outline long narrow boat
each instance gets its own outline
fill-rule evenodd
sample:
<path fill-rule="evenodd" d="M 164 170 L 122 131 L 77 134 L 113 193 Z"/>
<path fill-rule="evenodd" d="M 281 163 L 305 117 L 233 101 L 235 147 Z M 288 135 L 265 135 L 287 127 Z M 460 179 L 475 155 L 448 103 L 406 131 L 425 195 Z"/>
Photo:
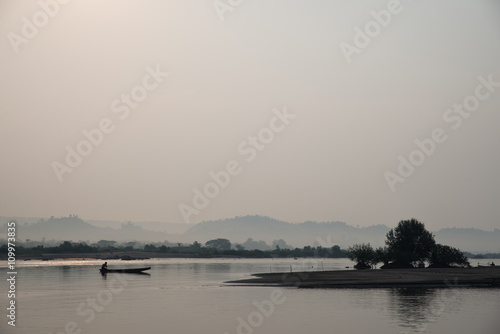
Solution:
<path fill-rule="evenodd" d="M 144 271 L 151 269 L 151 267 L 146 267 L 142 268 L 136 268 L 118 269 L 100 269 L 101 274 L 114 273 L 141 273 Z"/>

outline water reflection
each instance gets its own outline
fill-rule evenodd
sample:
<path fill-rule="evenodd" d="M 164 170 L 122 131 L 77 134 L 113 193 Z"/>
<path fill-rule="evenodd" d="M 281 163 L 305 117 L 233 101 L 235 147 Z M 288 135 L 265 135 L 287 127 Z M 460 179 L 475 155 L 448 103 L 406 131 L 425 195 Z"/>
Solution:
<path fill-rule="evenodd" d="M 264 302 L 269 300 L 274 287 L 235 287 L 223 285 L 224 281 L 249 277 L 249 273 L 290 268 L 298 261 L 291 259 L 278 260 L 262 259 L 251 260 L 191 259 L 165 259 L 130 262 L 111 260 L 109 266 L 124 267 L 152 267 L 146 275 L 110 273 L 105 280 L 99 273 L 101 261 L 75 262 L 63 261 L 51 263 L 30 261 L 29 265 L 19 268 L 20 283 L 18 332 L 33 334 L 66 333 L 65 326 L 70 321 L 76 322 L 83 333 L 102 334 L 116 333 L 165 332 L 184 334 L 201 332 L 212 333 L 279 333 L 296 334 L 329 332 L 339 334 L 370 333 L 479 333 L 498 334 L 498 310 L 500 306 L 500 289 L 468 289 L 464 288 L 414 289 L 283 289 L 284 303 L 274 305 L 274 314 L 262 317 L 262 327 L 247 329 L 240 326 L 239 317 L 248 323 L 249 315 L 254 322 L 270 307 Z M 95 311 L 95 320 L 87 322 L 94 307 L 88 304 L 91 300 L 101 312 Z M 340 259 L 337 266 L 349 264 L 348 260 Z M 4 332 L 4 324 L 0 323 L 0 334 Z"/>
<path fill-rule="evenodd" d="M 460 295 L 457 289 L 439 289 L 417 288 L 402 288 L 398 289 L 393 289 L 389 290 L 389 309 L 398 320 L 398 325 L 404 328 L 407 332 L 416 333 L 421 333 L 425 332 L 429 324 L 434 322 L 446 312 L 456 312 L 460 305 Z"/>
<path fill-rule="evenodd" d="M 106 280 L 108 275 L 114 276 L 112 275 L 120 275 L 128 277 L 131 277 L 144 276 L 148 277 L 152 275 L 150 273 L 142 272 L 138 272 L 136 273 L 100 273 L 101 276 L 103 280 Z"/>
<path fill-rule="evenodd" d="M 88 266 L 82 267 L 84 266 L 76 267 L 68 265 L 63 265 L 61 266 L 57 266 L 58 272 L 58 277 L 63 280 L 61 281 L 67 282 L 71 282 L 75 277 L 79 276 L 84 272 L 89 270 Z"/>
<path fill-rule="evenodd" d="M 436 293 L 435 289 L 417 288 L 400 288 L 389 290 L 389 310 L 397 316 L 399 324 L 402 327 L 414 330 L 414 332 L 422 332 L 422 330 L 430 320 L 429 315 L 429 311 L 436 300 Z"/>

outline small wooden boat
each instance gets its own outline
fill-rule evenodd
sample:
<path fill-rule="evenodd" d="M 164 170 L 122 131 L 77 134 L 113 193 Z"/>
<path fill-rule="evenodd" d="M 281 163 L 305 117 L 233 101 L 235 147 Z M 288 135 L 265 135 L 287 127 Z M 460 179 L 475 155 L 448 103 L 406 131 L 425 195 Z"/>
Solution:
<path fill-rule="evenodd" d="M 495 262 L 490 262 L 492 263 L 489 263 L 486 265 L 478 263 L 478 267 L 487 268 L 485 267 L 494 268 L 497 266 L 493 263 Z"/>
<path fill-rule="evenodd" d="M 101 274 L 114 273 L 141 273 L 144 271 L 151 269 L 151 267 L 146 267 L 142 268 L 136 268 L 118 269 L 100 269 Z"/>

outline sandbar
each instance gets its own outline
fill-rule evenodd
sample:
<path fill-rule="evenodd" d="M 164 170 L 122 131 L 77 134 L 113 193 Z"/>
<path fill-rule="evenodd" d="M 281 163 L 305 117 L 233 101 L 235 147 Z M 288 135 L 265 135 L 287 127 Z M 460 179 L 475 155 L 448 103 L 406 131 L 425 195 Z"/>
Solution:
<path fill-rule="evenodd" d="M 286 286 L 302 288 L 397 288 L 420 287 L 434 288 L 449 287 L 500 287 L 500 266 L 494 267 L 454 268 L 425 268 L 403 269 L 385 269 L 349 270 L 296 272 L 270 273 L 253 274 L 253 278 L 225 282 L 225 283 L 235 285 L 278 286 Z"/>

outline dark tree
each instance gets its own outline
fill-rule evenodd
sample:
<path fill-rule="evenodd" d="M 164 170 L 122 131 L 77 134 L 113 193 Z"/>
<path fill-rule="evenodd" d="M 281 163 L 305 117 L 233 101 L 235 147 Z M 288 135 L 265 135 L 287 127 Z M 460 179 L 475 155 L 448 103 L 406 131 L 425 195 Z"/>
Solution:
<path fill-rule="evenodd" d="M 227 239 L 217 238 L 219 239 L 215 239 L 207 241 L 205 244 L 206 247 L 211 248 L 218 250 L 230 250 L 231 248 L 231 242 Z"/>
<path fill-rule="evenodd" d="M 341 249 L 339 245 L 336 245 L 332 246 L 329 252 L 331 254 L 329 254 L 330 256 L 328 257 L 339 258 L 346 257 L 346 251 Z"/>
<path fill-rule="evenodd" d="M 108 240 L 101 240 L 97 242 L 98 247 L 101 248 L 110 248 L 114 247 L 117 242 L 116 241 Z"/>
<path fill-rule="evenodd" d="M 430 258 L 432 252 L 436 244 L 433 236 L 430 232 L 426 230 L 424 224 L 415 219 L 405 220 L 399 222 L 397 227 L 390 230 L 387 234 L 387 238 L 386 243 L 389 257 L 397 263 L 406 264 L 412 264 L 421 263 Z"/>
<path fill-rule="evenodd" d="M 144 247 L 144 251 L 154 252 L 157 251 L 157 247 L 155 245 L 151 244 L 146 244 Z"/>
<path fill-rule="evenodd" d="M 370 268 L 373 263 L 372 261 L 375 259 L 375 251 L 369 243 L 367 244 L 356 244 L 348 248 L 347 251 L 348 258 L 353 261 L 358 262 L 354 267 L 358 269 L 363 269 Z"/>
<path fill-rule="evenodd" d="M 375 261 L 373 261 L 377 263 L 382 263 L 385 265 L 387 265 L 390 261 L 390 259 L 387 247 L 377 247 L 379 248 L 375 249 Z"/>
<path fill-rule="evenodd" d="M 467 258 L 460 250 L 446 245 L 436 244 L 433 250 L 429 259 L 430 267 L 440 267 L 463 266 L 470 267 L 470 264 Z"/>
<path fill-rule="evenodd" d="M 72 250 L 73 248 L 73 246 L 71 242 L 69 241 L 65 241 L 59 246 L 60 250 L 64 252 L 65 251 L 67 252 Z"/>

